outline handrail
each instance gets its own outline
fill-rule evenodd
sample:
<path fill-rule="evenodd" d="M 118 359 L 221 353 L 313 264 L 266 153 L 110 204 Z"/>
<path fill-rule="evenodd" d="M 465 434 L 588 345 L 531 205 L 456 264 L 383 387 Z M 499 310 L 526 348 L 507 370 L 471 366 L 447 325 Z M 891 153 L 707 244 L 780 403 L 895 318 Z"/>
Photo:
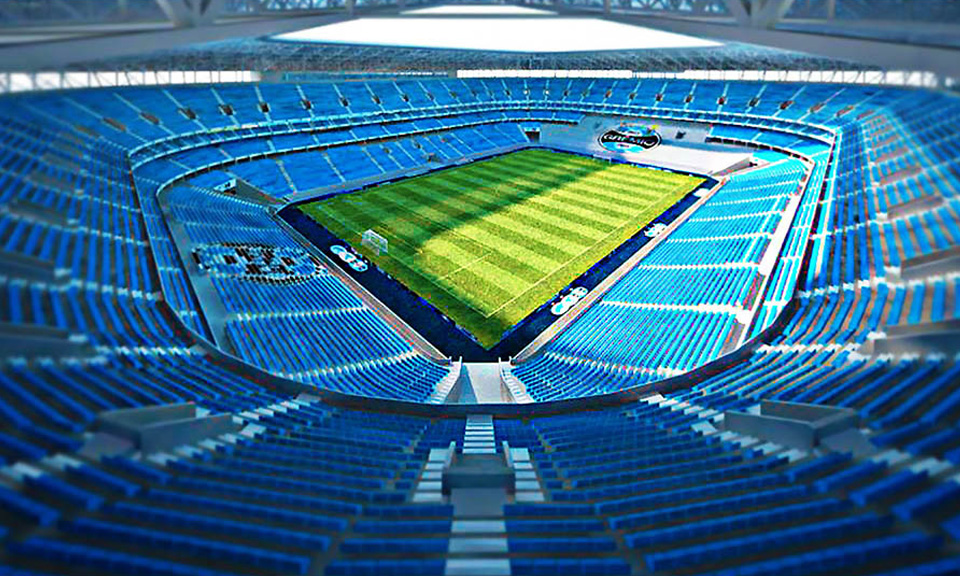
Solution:
<path fill-rule="evenodd" d="M 456 451 L 456 440 L 451 441 L 447 448 L 444 458 L 443 470 L 449 469 L 452 465 L 455 457 Z"/>

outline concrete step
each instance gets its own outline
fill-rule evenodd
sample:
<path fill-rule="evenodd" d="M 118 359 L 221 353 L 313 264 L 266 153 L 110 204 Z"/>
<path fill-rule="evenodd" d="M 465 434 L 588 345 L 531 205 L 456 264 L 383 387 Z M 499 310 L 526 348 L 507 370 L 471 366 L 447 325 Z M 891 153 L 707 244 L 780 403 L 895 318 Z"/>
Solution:
<path fill-rule="evenodd" d="M 504 520 L 453 520 L 451 527 L 451 534 L 504 534 L 506 529 Z"/>
<path fill-rule="evenodd" d="M 487 425 L 492 426 L 493 422 L 492 415 L 488 414 L 473 414 L 467 416 L 467 421 L 466 423 L 468 427 L 472 425 Z"/>
<path fill-rule="evenodd" d="M 446 561 L 445 572 L 445 576 L 510 576 L 511 572 L 510 563 L 509 559 L 503 558 L 465 558 L 461 559 L 449 559 Z"/>
<path fill-rule="evenodd" d="M 452 554 L 487 554 L 502 553 L 504 554 L 508 552 L 507 539 L 499 537 L 454 537 L 450 539 L 450 543 L 448 551 Z"/>

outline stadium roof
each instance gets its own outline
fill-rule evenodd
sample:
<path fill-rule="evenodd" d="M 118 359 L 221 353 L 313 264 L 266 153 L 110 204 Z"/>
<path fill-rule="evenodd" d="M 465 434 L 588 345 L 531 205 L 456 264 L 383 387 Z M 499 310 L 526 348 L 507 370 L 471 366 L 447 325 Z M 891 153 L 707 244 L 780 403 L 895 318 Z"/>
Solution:
<path fill-rule="evenodd" d="M 448 4 L 412 9 L 403 11 L 402 14 L 409 15 L 434 16 L 463 16 L 467 15 L 478 16 L 546 16 L 556 14 L 551 10 L 526 6 L 495 4 L 483 5 L 473 4 L 457 5 Z"/>
<path fill-rule="evenodd" d="M 437 72 L 448 73 L 466 69 L 533 70 L 628 70 L 640 72 L 683 72 L 689 70 L 861 70 L 873 68 L 856 63 L 751 45 L 730 42 L 711 47 L 565 52 L 520 52 L 308 42 L 289 42 L 260 38 L 216 42 L 192 47 L 155 52 L 151 55 L 84 63 L 93 69 L 153 70 L 253 70 L 269 72 L 349 72 L 380 73 L 403 72 Z"/>
<path fill-rule="evenodd" d="M 121 70 L 185 70 L 185 61 L 196 70 L 227 69 L 259 72 L 298 70 L 345 72 L 361 70 L 384 71 L 432 70 L 443 72 L 464 68 L 563 69 L 624 69 L 638 71 L 705 69 L 734 70 L 883 70 L 928 71 L 943 79 L 960 78 L 960 4 L 954 0 L 903 1 L 886 0 L 557 0 L 530 5 L 497 5 L 498 14 L 490 15 L 488 6 L 470 4 L 471 34 L 455 34 L 459 37 L 474 36 L 485 18 L 495 19 L 501 28 L 518 19 L 513 32 L 497 37 L 497 51 L 489 51 L 490 43 L 455 44 L 428 40 L 423 34 L 415 41 L 399 33 L 418 22 L 452 32 L 454 19 L 465 17 L 461 6 L 454 10 L 426 1 L 408 10 L 405 0 L 217 0 L 206 2 L 180 0 L 8 0 L 0 4 L 0 71 Z M 604 42 L 560 52 L 558 43 L 520 44 L 506 52 L 505 39 L 523 39 L 529 26 L 562 26 L 573 19 L 588 32 L 581 34 L 554 33 L 566 46 L 574 37 Z M 660 31 L 643 34 L 645 39 L 687 37 L 723 43 L 723 47 L 657 45 L 615 44 L 614 32 L 626 24 Z M 321 44 L 278 47 L 263 39 L 322 26 Z M 372 24 L 381 26 L 377 46 L 352 34 Z M 239 60 L 242 65 L 219 68 Z"/>
<path fill-rule="evenodd" d="M 533 15 L 551 16 L 551 12 L 520 7 L 482 6 L 442 6 L 435 9 L 422 9 L 404 13 L 427 16 L 418 18 L 392 17 L 364 18 L 277 35 L 275 39 L 285 41 L 453 49 L 540 53 L 715 47 L 720 43 L 705 39 L 589 17 L 527 17 Z M 479 16 L 500 16 L 496 18 L 475 18 Z M 459 14 L 463 17 L 448 17 Z"/>

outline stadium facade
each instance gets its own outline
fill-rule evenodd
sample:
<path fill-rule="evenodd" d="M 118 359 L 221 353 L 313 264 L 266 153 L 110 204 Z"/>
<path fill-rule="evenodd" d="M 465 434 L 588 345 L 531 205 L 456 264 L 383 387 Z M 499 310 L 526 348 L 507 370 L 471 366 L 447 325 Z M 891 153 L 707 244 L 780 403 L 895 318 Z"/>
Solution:
<path fill-rule="evenodd" d="M 960 573 L 960 117 L 956 3 L 833 0 L 565 2 L 508 7 L 466 6 L 466 16 L 387 3 L 15 0 L 1 7 L 0 193 L 0 575 L 578 575 L 705 574 L 944 575 Z M 709 46 L 535 52 L 295 40 L 279 34 L 388 17 L 400 27 L 432 19 L 490 25 L 518 15 L 523 23 L 582 19 L 714 39 Z"/>

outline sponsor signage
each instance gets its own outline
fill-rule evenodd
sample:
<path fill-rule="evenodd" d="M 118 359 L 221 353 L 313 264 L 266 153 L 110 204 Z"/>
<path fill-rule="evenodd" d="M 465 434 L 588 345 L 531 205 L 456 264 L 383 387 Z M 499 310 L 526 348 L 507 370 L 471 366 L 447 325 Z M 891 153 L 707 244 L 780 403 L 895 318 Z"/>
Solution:
<path fill-rule="evenodd" d="M 661 136 L 654 126 L 620 125 L 619 127 L 605 131 L 599 136 L 598 141 L 601 146 L 609 151 L 621 153 L 630 152 L 640 152 L 654 148 L 660 145 L 662 141 Z"/>
<path fill-rule="evenodd" d="M 368 268 L 368 264 L 345 247 L 340 245 L 334 245 L 330 247 L 330 251 L 334 254 L 345 264 L 356 272 L 365 272 Z"/>
<path fill-rule="evenodd" d="M 666 230 L 667 226 L 666 224 L 657 222 L 653 224 L 644 231 L 644 235 L 650 238 L 655 238 Z"/>
<path fill-rule="evenodd" d="M 557 316 L 561 316 L 574 307 L 588 292 L 587 288 L 579 287 L 575 287 L 565 296 L 551 306 L 551 313 Z"/>

